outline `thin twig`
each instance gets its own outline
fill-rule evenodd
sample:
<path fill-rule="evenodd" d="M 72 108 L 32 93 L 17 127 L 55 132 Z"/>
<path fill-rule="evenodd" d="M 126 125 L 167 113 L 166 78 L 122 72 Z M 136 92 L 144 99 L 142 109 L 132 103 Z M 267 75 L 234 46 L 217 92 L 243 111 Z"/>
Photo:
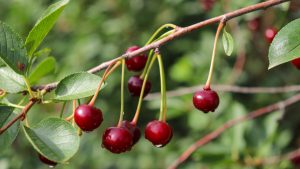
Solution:
<path fill-rule="evenodd" d="M 228 129 L 238 124 L 248 120 L 254 119 L 261 116 L 272 112 L 276 110 L 281 109 L 299 101 L 300 99 L 300 94 L 297 94 L 283 101 L 278 102 L 267 106 L 256 110 L 247 114 L 248 115 L 238 117 L 234 119 L 228 121 L 218 128 L 212 132 L 206 135 L 196 142 L 189 147 L 186 151 L 182 153 L 182 155 L 171 164 L 168 169 L 175 169 L 182 163 L 186 160 L 187 160 L 190 155 L 198 149 L 208 143 L 220 136 L 220 135 Z"/>
<path fill-rule="evenodd" d="M 277 87 L 245 87 L 230 85 L 212 85 L 212 88 L 217 91 L 228 92 L 238 93 L 245 94 L 253 94 L 262 93 L 275 94 L 279 93 L 296 92 L 300 91 L 300 85 L 296 85 Z M 186 87 L 185 87 L 170 91 L 167 92 L 167 97 L 173 97 L 185 95 L 193 93 L 199 90 L 203 89 L 203 85 L 198 85 L 200 86 Z M 156 93 L 152 93 L 147 96 L 144 100 L 155 100 L 159 98 L 160 97 L 160 93 L 158 92 Z"/>
<path fill-rule="evenodd" d="M 11 126 L 17 121 L 20 119 L 23 120 L 25 117 L 27 113 L 30 109 L 38 100 L 32 99 L 24 108 L 23 110 L 22 108 L 22 112 L 12 120 L 9 122 L 4 126 L 0 129 L 0 136 L 3 133 Z"/>
<path fill-rule="evenodd" d="M 87 71 L 90 73 L 96 73 L 104 69 L 117 60 L 121 59 L 122 58 L 130 58 L 146 52 L 152 49 L 154 49 L 163 45 L 186 34 L 194 31 L 211 24 L 218 23 L 225 17 L 227 21 L 233 18 L 249 13 L 259 10 L 265 9 L 292 0 L 269 0 L 264 2 L 249 6 L 224 14 L 195 24 L 185 27 L 181 27 L 166 37 L 152 43 L 132 52 L 126 53 L 116 58 L 109 61 L 104 62 L 97 66 Z M 35 90 L 42 89 L 47 89 L 45 90 L 50 91 L 57 87 L 58 82 L 53 82 L 55 83 L 45 84 L 47 85 L 36 86 L 31 89 Z"/>

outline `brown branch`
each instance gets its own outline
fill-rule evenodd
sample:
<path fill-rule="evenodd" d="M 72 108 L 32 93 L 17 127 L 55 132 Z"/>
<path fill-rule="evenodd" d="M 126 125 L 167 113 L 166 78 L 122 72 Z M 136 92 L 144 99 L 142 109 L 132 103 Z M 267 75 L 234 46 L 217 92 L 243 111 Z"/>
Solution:
<path fill-rule="evenodd" d="M 242 122 L 256 118 L 271 112 L 288 106 L 299 101 L 300 99 L 300 94 L 298 94 L 283 101 L 278 102 L 251 112 L 244 116 L 239 117 L 228 121 L 218 128 L 212 132 L 206 135 L 199 140 L 193 144 L 177 159 L 174 162 L 168 169 L 175 169 L 182 163 L 186 160 L 187 160 L 190 155 L 198 149 L 204 145 L 210 142 L 218 137 L 224 132 L 228 129 Z"/>
<path fill-rule="evenodd" d="M 37 101 L 38 100 L 31 99 L 33 100 L 29 100 L 31 101 L 23 108 L 21 113 L 13 119 L 0 129 L 0 135 L 2 134 L 17 121 L 20 119 L 23 120 L 25 117 L 27 113 L 30 109 Z"/>
<path fill-rule="evenodd" d="M 272 94 L 294 92 L 300 91 L 300 85 L 296 85 L 277 87 L 245 87 L 229 85 L 212 85 L 212 88 L 217 91 L 238 93 L 247 94 L 267 93 Z M 199 90 L 203 89 L 203 85 L 199 85 L 201 86 L 197 86 L 181 88 L 167 92 L 167 97 L 173 97 L 180 96 L 193 93 Z M 147 100 L 156 100 L 156 99 L 160 98 L 160 93 L 158 92 L 156 93 L 151 93 L 144 99 Z"/>
<path fill-rule="evenodd" d="M 96 73 L 104 69 L 113 62 L 121 58 L 130 58 L 138 55 L 145 52 L 163 45 L 173 40 L 186 34 L 199 29 L 205 26 L 216 23 L 220 22 L 224 17 L 228 20 L 249 13 L 259 10 L 265 9 L 292 0 L 269 0 L 264 2 L 249 6 L 218 16 L 186 27 L 178 27 L 175 32 L 166 37 L 154 42 L 139 49 L 135 51 L 128 53 L 126 53 L 112 60 L 104 62 L 97 66 L 87 71 L 90 73 Z M 31 89 L 36 90 L 41 90 L 45 89 L 46 91 L 50 91 L 55 88 L 57 87 L 57 82 L 56 82 L 45 85 L 37 86 L 36 86 Z"/>

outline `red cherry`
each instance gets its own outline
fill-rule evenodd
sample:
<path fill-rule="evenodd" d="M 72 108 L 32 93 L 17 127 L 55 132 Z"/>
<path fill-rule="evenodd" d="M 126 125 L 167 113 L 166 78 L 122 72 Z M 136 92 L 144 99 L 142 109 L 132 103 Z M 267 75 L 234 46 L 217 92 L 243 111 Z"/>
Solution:
<path fill-rule="evenodd" d="M 140 96 L 141 91 L 143 82 L 145 80 L 141 79 L 138 75 L 137 75 L 130 77 L 130 79 L 128 81 L 128 87 L 129 91 L 132 96 Z M 143 97 L 144 97 L 150 92 L 151 88 L 151 83 L 148 81 L 146 81 L 145 90 L 144 88 L 144 93 Z"/>
<path fill-rule="evenodd" d="M 113 153 L 121 153 L 130 150 L 133 144 L 133 136 L 128 129 L 126 129 L 122 127 L 111 127 L 107 129 L 106 129 L 102 137 L 102 147 L 106 148 L 108 150 Z"/>
<path fill-rule="evenodd" d="M 271 27 L 273 28 L 269 28 L 265 30 L 265 38 L 268 43 L 271 43 L 273 40 L 278 31 L 276 30 L 278 29 Z"/>
<path fill-rule="evenodd" d="M 38 154 L 38 156 L 41 162 L 43 162 L 43 163 L 48 165 L 48 166 L 52 168 L 56 166 L 57 164 L 57 162 L 52 161 L 43 156 L 44 155 Z"/>
<path fill-rule="evenodd" d="M 141 132 L 139 128 L 134 124 L 133 124 L 130 122 L 125 120 L 124 122 L 123 120 L 121 127 L 122 127 L 130 131 L 133 136 L 133 145 L 137 143 L 141 136 Z"/>
<path fill-rule="evenodd" d="M 248 26 L 251 31 L 258 31 L 260 26 L 260 20 L 261 22 L 260 18 L 257 18 L 253 19 L 248 22 Z"/>
<path fill-rule="evenodd" d="M 297 58 L 291 61 L 292 64 L 298 69 L 300 69 L 300 57 L 298 58 Z"/>
<path fill-rule="evenodd" d="M 210 11 L 213 7 L 215 3 L 215 0 L 202 0 L 202 4 L 201 2 L 203 8 L 206 12 Z"/>
<path fill-rule="evenodd" d="M 214 91 L 210 89 L 203 89 L 203 90 L 195 92 L 193 98 L 193 103 L 196 108 L 206 113 L 210 111 L 214 112 L 214 110 L 218 107 L 219 103 L 219 98 L 218 94 Z"/>
<path fill-rule="evenodd" d="M 125 64 L 126 62 L 127 69 L 130 71 L 140 71 L 145 67 L 147 60 L 148 57 L 146 55 L 142 54 L 137 56 L 136 56 L 129 59 L 126 59 Z M 126 53 L 132 52 L 139 49 L 141 48 L 137 46 L 132 46 L 127 49 Z"/>
<path fill-rule="evenodd" d="M 164 146 L 169 143 L 173 135 L 173 132 L 171 127 L 165 122 L 155 120 L 148 123 L 145 129 L 145 138 L 151 142 L 154 146 L 159 147 L 159 148 Z"/>
<path fill-rule="evenodd" d="M 83 131 L 88 132 L 93 130 L 99 127 L 103 120 L 103 118 L 101 110 L 89 105 L 84 104 L 79 106 L 78 106 L 75 111 L 74 118 L 76 123 Z"/>
<path fill-rule="evenodd" d="M 296 156 L 292 158 L 291 161 L 295 166 L 296 166 L 300 165 L 300 156 Z"/>

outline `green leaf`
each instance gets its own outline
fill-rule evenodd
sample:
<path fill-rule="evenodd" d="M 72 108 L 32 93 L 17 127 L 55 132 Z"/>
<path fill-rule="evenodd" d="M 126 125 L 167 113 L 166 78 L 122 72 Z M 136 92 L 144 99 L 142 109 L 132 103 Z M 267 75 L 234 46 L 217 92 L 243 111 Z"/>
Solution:
<path fill-rule="evenodd" d="M 49 48 L 44 48 L 34 53 L 34 57 L 36 58 L 41 57 L 48 57 L 50 55 L 51 51 L 51 49 Z"/>
<path fill-rule="evenodd" d="M 8 66 L 13 69 L 16 73 L 24 75 L 26 71 L 28 65 L 27 54 L 26 47 L 25 49 L 23 41 L 19 36 L 19 35 L 12 30 L 8 25 L 0 21 L 0 60 L 1 60 Z"/>
<path fill-rule="evenodd" d="M 7 67 L 1 67 L 0 70 L 0 89 L 1 89 L 9 93 L 18 93 L 18 92 L 26 90 L 26 86 L 24 80 L 22 76 L 16 73 L 11 69 Z"/>
<path fill-rule="evenodd" d="M 0 147 L 1 151 L 10 146 L 15 139 L 19 131 L 19 128 L 20 122 L 18 121 L 16 122 L 2 134 L 0 136 Z M 16 113 L 14 113 L 14 108 L 6 106 L 0 106 L 0 127 L 2 127 L 10 121 L 16 116 Z"/>
<path fill-rule="evenodd" d="M 61 163 L 65 162 L 68 160 L 78 151 L 79 145 L 80 140 L 76 130 L 71 124 L 62 119 L 56 118 L 49 118 L 44 120 L 43 120 L 36 125 L 29 128 L 29 127 L 24 126 L 24 131 L 27 138 L 33 146 L 37 152 L 49 159 Z"/>
<path fill-rule="evenodd" d="M 71 100 L 83 98 L 91 96 L 94 94 L 101 79 L 99 76 L 85 72 L 81 72 L 79 73 L 71 74 L 60 81 L 55 91 L 56 96 L 55 100 Z M 103 83 L 102 88 L 106 85 L 104 84 Z"/>
<path fill-rule="evenodd" d="M 27 48 L 29 56 L 31 57 L 35 51 L 39 46 L 48 33 L 52 28 L 57 20 L 59 16 L 69 1 L 70 0 L 62 0 L 50 6 L 49 7 L 45 12 L 39 19 L 35 25 L 30 32 L 26 40 L 25 44 Z"/>
<path fill-rule="evenodd" d="M 33 84 L 39 80 L 46 75 L 55 71 L 56 61 L 54 57 L 48 57 L 38 64 L 35 68 L 31 73 L 29 76 L 30 83 Z"/>
<path fill-rule="evenodd" d="M 281 64 L 288 62 L 299 57 L 300 57 L 300 19 L 296 19 L 285 26 L 279 31 L 273 40 L 269 49 L 269 56 L 268 54 L 269 62 L 269 69 L 270 69 Z"/>
<path fill-rule="evenodd" d="M 234 42 L 232 37 L 230 33 L 227 32 L 225 28 L 223 30 L 223 34 L 222 39 L 224 50 L 227 56 L 230 56 L 232 54 L 234 47 Z"/>

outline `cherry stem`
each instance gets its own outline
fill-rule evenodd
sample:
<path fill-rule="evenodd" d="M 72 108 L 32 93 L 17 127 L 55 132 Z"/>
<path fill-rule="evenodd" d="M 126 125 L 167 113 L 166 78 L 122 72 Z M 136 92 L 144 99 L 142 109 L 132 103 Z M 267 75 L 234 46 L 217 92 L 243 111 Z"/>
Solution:
<path fill-rule="evenodd" d="M 210 68 L 207 80 L 205 85 L 204 88 L 205 89 L 207 90 L 210 89 L 210 85 L 211 83 L 212 77 L 214 66 L 215 57 L 216 53 L 218 38 L 221 31 L 226 23 L 226 19 L 224 16 L 223 18 L 220 22 L 218 27 L 217 30 L 215 37 L 213 49 L 211 60 Z"/>
<path fill-rule="evenodd" d="M 106 79 L 120 64 L 120 63 L 117 59 L 116 61 L 111 63 L 106 69 L 104 73 L 102 78 L 101 79 L 99 84 L 93 97 L 89 103 L 90 106 L 93 106 L 97 98 L 103 84 Z"/>
<path fill-rule="evenodd" d="M 156 54 L 158 59 L 159 67 L 160 76 L 161 88 L 161 98 L 160 113 L 159 120 L 165 122 L 166 120 L 167 103 L 166 96 L 166 83 L 165 78 L 164 67 L 162 59 L 161 54 L 160 54 L 158 49 L 157 48 L 155 52 Z"/>
<path fill-rule="evenodd" d="M 58 117 L 62 118 L 66 105 L 67 102 L 64 102 L 61 109 L 60 114 L 60 116 Z"/>
<path fill-rule="evenodd" d="M 24 75 L 23 77 L 24 81 L 26 85 L 28 92 L 31 97 L 31 98 L 35 98 L 35 97 L 31 88 L 31 86 L 29 81 Z"/>
<path fill-rule="evenodd" d="M 154 55 L 152 58 L 148 68 L 146 72 L 145 77 L 144 77 L 141 91 L 139 99 L 138 104 L 135 115 L 132 121 L 132 124 L 136 125 L 137 121 L 139 117 L 141 107 L 144 93 L 145 88 L 148 77 L 151 69 L 155 60 L 156 60 L 157 56 L 158 55 Z"/>
<path fill-rule="evenodd" d="M 165 37 L 170 34 L 174 32 L 172 31 L 177 28 L 177 26 L 173 24 L 168 23 L 170 24 L 165 24 L 158 28 L 150 38 L 145 45 L 145 46 L 153 42 L 154 40 L 155 42 L 155 39 L 161 32 L 162 31 L 166 28 L 172 28 L 172 30 L 160 36 L 158 39 Z M 149 53 L 147 61 L 144 69 L 141 75 L 140 76 L 141 79 L 143 79 L 145 75 L 147 70 L 150 63 L 151 58 L 153 51 L 152 49 Z"/>
<path fill-rule="evenodd" d="M 122 59 L 122 67 L 121 82 L 121 102 L 120 111 L 120 115 L 118 125 L 118 127 L 122 125 L 123 118 L 124 114 L 124 86 L 125 70 L 125 59 Z"/>

